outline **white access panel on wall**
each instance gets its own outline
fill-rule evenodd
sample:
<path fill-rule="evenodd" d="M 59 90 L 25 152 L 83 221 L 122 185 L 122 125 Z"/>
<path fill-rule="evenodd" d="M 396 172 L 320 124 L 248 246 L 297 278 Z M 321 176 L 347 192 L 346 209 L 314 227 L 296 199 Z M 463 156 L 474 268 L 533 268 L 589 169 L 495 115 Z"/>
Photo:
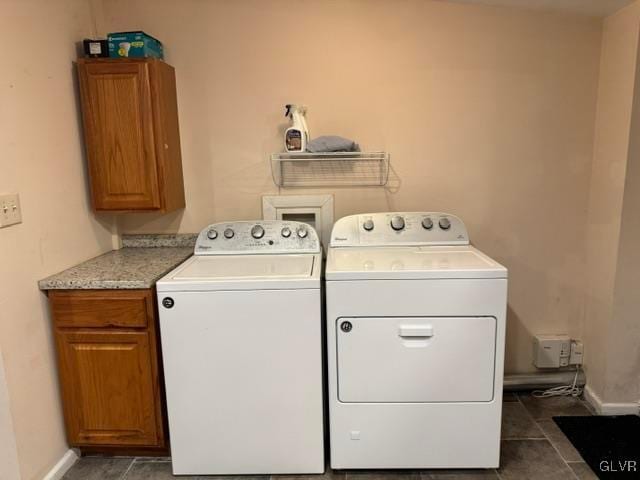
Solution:
<path fill-rule="evenodd" d="M 493 399 L 493 379 L 495 367 L 495 352 L 496 318 L 489 316 L 471 317 L 342 317 L 337 319 L 337 358 L 339 375 L 338 394 L 340 402 L 378 402 L 395 403 L 446 402 L 487 402 Z"/>
<path fill-rule="evenodd" d="M 297 221 L 308 223 L 313 227 L 319 235 L 322 245 L 326 248 L 330 241 L 331 230 L 333 226 L 334 214 L 334 206 L 333 195 L 327 194 L 321 195 L 266 195 L 262 197 L 263 217 L 264 220 L 274 220 Z"/>

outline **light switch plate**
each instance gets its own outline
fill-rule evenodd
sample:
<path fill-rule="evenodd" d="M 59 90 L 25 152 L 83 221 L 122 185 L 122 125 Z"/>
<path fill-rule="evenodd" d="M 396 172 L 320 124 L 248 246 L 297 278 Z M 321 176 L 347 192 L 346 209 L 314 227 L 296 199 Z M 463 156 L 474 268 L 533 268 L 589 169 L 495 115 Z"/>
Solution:
<path fill-rule="evenodd" d="M 0 228 L 2 228 L 21 223 L 22 221 L 22 217 L 19 198 L 19 194 L 7 194 L 5 195 L 0 195 Z"/>

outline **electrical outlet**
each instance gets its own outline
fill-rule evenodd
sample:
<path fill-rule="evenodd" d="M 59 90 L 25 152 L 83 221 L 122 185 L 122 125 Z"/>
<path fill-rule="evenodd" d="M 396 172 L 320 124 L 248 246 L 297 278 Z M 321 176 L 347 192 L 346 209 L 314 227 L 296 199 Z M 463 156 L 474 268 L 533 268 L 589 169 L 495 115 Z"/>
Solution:
<path fill-rule="evenodd" d="M 572 340 L 571 345 L 570 359 L 569 363 L 572 365 L 582 365 L 583 361 L 584 347 L 582 342 L 578 340 Z"/>
<path fill-rule="evenodd" d="M 22 221 L 22 217 L 19 198 L 19 194 L 8 194 L 6 195 L 0 195 L 0 228 L 2 228 L 21 223 Z"/>
<path fill-rule="evenodd" d="M 563 335 L 554 334 L 550 335 L 535 335 L 533 341 L 533 363 L 538 368 L 556 368 L 565 367 L 569 365 L 571 349 L 571 338 L 567 335 Z"/>

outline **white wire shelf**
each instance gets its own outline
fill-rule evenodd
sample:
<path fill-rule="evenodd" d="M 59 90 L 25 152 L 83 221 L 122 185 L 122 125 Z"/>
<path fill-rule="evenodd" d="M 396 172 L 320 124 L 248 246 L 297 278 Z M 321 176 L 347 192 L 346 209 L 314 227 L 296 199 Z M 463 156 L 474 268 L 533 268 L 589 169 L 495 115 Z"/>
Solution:
<path fill-rule="evenodd" d="M 390 164 L 390 155 L 385 152 L 334 152 L 330 153 L 277 153 L 271 155 L 271 164 L 273 180 L 277 186 L 286 188 L 301 187 L 358 186 L 384 186 L 388 183 Z"/>

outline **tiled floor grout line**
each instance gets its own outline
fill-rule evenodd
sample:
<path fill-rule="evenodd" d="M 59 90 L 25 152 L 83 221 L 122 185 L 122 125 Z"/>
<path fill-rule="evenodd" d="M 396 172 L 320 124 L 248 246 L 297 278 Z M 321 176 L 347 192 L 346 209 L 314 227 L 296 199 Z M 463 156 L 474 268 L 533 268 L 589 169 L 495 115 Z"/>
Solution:
<path fill-rule="evenodd" d="M 136 457 L 133 457 L 130 464 L 120 478 L 120 480 L 125 480 L 126 477 L 136 461 Z"/>
<path fill-rule="evenodd" d="M 571 473 L 573 477 L 577 480 L 579 480 L 578 476 L 565 459 L 559 450 L 551 439 L 540 425 L 537 420 L 534 419 L 535 422 L 537 426 L 538 426 L 549 443 L 556 452 L 560 458 L 565 464 Z"/>
<path fill-rule="evenodd" d="M 579 480 L 577 475 L 564 458 L 557 447 L 556 447 L 554 443 L 539 423 L 539 420 L 543 419 L 536 419 L 526 406 L 525 404 L 521 402 L 529 416 L 534 423 L 539 429 L 542 433 L 545 438 L 544 438 L 552 447 L 556 452 L 562 461 L 570 471 L 574 479 Z M 520 397 L 518 394 L 518 398 L 520 401 Z M 554 420 L 551 418 L 552 422 Z"/>
<path fill-rule="evenodd" d="M 525 441 L 523 440 L 532 441 L 544 441 L 549 440 L 545 437 L 546 438 L 534 437 L 516 437 L 512 438 L 507 438 L 500 440 L 505 442 L 512 441 Z"/>

